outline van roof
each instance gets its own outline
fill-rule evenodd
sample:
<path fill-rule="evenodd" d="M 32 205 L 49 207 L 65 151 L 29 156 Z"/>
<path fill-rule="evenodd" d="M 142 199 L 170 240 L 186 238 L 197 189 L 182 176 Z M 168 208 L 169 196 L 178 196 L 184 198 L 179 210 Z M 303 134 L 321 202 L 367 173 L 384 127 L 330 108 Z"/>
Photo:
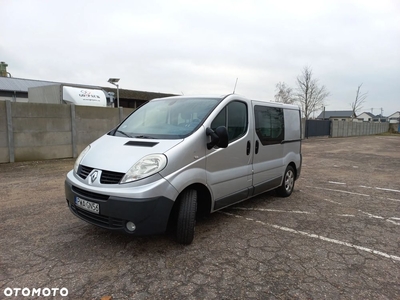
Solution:
<path fill-rule="evenodd" d="M 237 94 L 212 95 L 203 95 L 199 94 L 201 95 L 183 95 L 173 96 L 162 98 L 157 98 L 149 101 L 155 101 L 164 99 L 169 98 L 174 99 L 197 99 L 201 98 L 206 99 L 217 99 L 221 100 L 229 96 L 236 96 L 239 98 L 244 98 L 248 99 L 253 102 L 261 104 L 267 104 L 275 107 L 279 107 L 291 109 L 300 110 L 299 106 L 291 104 L 287 104 L 278 102 L 262 100 L 258 100 L 250 99 L 241 95 Z"/>
<path fill-rule="evenodd" d="M 252 100 L 252 102 L 262 104 L 267 104 L 275 107 L 279 107 L 298 110 L 301 108 L 299 106 L 292 104 L 287 104 L 279 102 L 272 101 L 258 100 Z"/>
<path fill-rule="evenodd" d="M 201 98 L 206 99 L 221 99 L 227 96 L 225 95 L 178 95 L 176 96 L 172 96 L 160 98 L 156 98 L 151 100 L 150 101 L 166 99 L 167 98 L 174 99 L 184 99 L 182 98 L 189 99 L 197 99 Z"/>

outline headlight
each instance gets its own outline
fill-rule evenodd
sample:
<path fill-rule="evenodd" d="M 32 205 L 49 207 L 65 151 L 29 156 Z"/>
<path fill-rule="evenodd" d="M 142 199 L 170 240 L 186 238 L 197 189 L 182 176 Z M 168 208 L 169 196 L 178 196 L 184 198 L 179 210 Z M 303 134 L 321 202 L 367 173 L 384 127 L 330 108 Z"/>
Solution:
<path fill-rule="evenodd" d="M 74 166 L 74 170 L 76 174 L 78 172 L 78 168 L 82 160 L 86 154 L 90 149 L 90 145 L 88 145 L 80 154 L 76 160 Z"/>
<path fill-rule="evenodd" d="M 152 175 L 164 169 L 167 163 L 167 159 L 165 155 L 161 154 L 152 154 L 145 157 L 141 159 L 131 167 L 122 179 L 120 183 L 127 183 L 147 177 Z"/>

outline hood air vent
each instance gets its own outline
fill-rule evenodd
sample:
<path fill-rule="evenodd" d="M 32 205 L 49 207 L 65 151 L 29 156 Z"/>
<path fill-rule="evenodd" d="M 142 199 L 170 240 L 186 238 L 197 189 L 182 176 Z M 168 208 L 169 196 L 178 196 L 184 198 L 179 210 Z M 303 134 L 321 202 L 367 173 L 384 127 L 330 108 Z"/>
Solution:
<path fill-rule="evenodd" d="M 134 141 L 129 141 L 123 145 L 131 146 L 135 146 L 148 147 L 152 147 L 158 144 L 158 142 L 150 142 Z"/>

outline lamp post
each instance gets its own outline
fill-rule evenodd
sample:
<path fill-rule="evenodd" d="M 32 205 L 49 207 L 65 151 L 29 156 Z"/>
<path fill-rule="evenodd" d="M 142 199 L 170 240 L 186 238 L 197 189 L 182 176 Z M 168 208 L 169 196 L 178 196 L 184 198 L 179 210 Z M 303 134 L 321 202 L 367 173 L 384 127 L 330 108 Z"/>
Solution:
<path fill-rule="evenodd" d="M 111 78 L 107 81 L 110 83 L 116 86 L 117 88 L 117 107 L 119 107 L 119 87 L 118 83 L 120 79 L 118 78 Z"/>

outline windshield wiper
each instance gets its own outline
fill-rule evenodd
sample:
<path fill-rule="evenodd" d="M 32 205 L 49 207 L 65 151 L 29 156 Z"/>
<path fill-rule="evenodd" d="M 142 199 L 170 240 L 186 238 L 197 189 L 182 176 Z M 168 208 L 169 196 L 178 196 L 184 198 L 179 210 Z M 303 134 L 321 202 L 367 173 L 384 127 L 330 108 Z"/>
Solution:
<path fill-rule="evenodd" d="M 133 138 L 132 137 L 132 136 L 120 130 L 115 131 L 119 133 L 120 133 L 126 136 L 127 137 Z"/>
<path fill-rule="evenodd" d="M 136 136 L 135 137 L 135 138 L 150 139 L 156 139 L 154 137 L 143 135 L 138 135 Z"/>

